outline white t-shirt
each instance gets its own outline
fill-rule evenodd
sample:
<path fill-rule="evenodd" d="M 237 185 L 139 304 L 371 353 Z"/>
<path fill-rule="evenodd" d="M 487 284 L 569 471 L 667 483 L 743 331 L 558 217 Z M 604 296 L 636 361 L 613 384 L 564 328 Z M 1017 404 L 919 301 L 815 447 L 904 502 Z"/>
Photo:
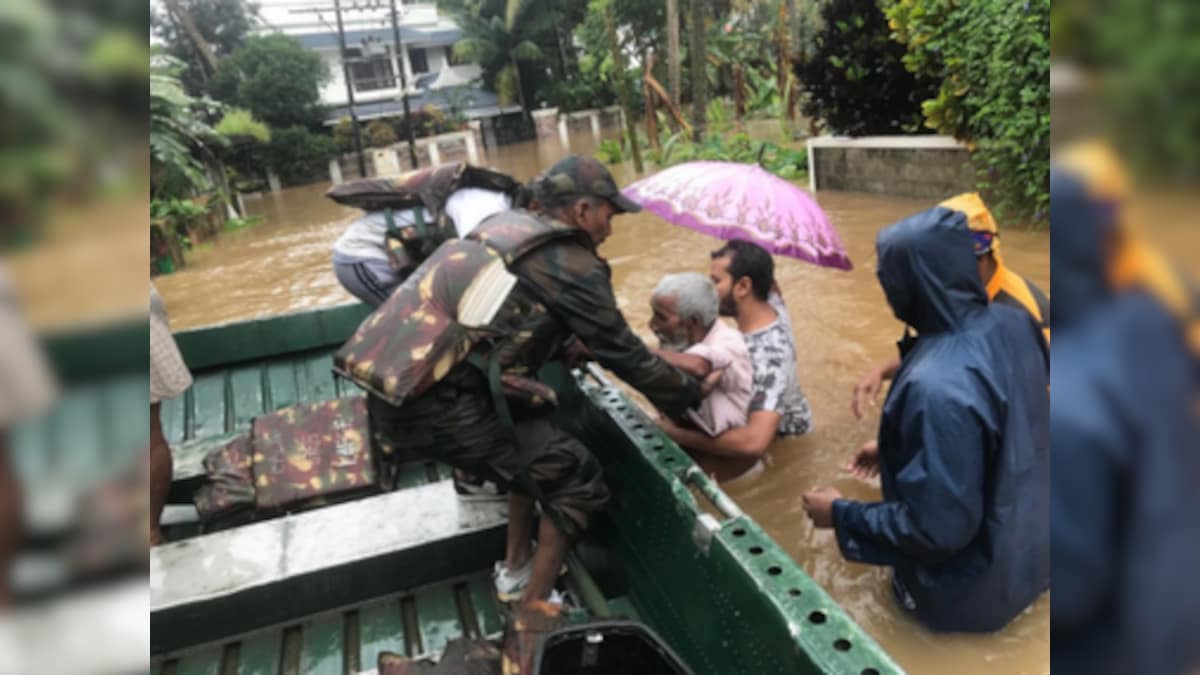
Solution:
<path fill-rule="evenodd" d="M 388 260 L 384 245 L 387 227 L 385 211 L 371 211 L 353 222 L 335 243 L 333 247 L 335 258 L 341 260 L 351 259 L 356 260 L 365 259 Z M 512 208 L 511 199 L 507 194 L 478 188 L 463 188 L 453 193 L 446 202 L 445 211 L 454 223 L 459 237 L 465 237 L 483 220 L 489 216 Z M 414 224 L 412 209 L 393 211 L 395 226 L 400 227 Z M 426 224 L 434 219 L 427 209 L 423 214 Z"/>

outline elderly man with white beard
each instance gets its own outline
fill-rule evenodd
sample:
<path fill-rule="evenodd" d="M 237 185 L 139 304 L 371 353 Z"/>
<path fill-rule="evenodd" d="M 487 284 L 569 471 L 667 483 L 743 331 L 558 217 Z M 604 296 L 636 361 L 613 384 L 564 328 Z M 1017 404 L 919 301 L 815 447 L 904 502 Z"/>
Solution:
<path fill-rule="evenodd" d="M 654 291 L 651 300 L 652 317 L 649 326 L 660 341 L 659 356 L 676 367 L 705 381 L 706 396 L 698 408 L 688 411 L 688 419 L 707 436 L 714 437 L 732 428 L 744 426 L 747 422 L 753 382 L 753 367 L 749 351 L 741 332 L 718 319 L 718 296 L 712 281 L 697 272 L 666 275 Z M 688 449 L 704 469 L 714 471 L 719 460 L 697 451 Z"/>

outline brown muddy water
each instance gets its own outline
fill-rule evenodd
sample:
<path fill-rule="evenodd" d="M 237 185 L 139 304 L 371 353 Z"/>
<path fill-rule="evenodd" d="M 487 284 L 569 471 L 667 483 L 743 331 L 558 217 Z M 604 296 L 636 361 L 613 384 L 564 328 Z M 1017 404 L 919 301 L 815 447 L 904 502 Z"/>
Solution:
<path fill-rule="evenodd" d="M 878 411 L 860 422 L 850 413 L 850 391 L 862 371 L 893 353 L 901 327 L 892 316 L 874 276 L 873 238 L 881 227 L 930 206 L 930 202 L 854 193 L 819 193 L 818 200 L 831 217 L 856 267 L 850 273 L 824 269 L 786 258 L 777 258 L 777 275 L 796 330 L 800 379 L 814 411 L 815 429 L 803 438 L 777 442 L 768 453 L 764 472 L 725 484 L 724 489 L 911 674 L 1037 674 L 1049 672 L 1049 597 L 1044 597 L 999 634 L 983 636 L 931 634 L 902 614 L 892 601 L 885 569 L 844 562 L 831 532 L 814 530 L 803 512 L 801 494 L 810 487 L 831 484 L 850 498 L 879 499 L 878 483 L 863 483 L 841 468 L 855 449 L 876 433 Z M 336 205 L 321 196 L 327 185 L 317 184 L 251 200 L 248 209 L 267 218 L 261 226 L 223 235 L 212 245 L 192 253 L 187 269 L 155 281 L 170 311 L 173 328 L 177 329 L 331 305 L 351 300 L 332 276 L 329 247 L 357 212 Z M 601 248 L 613 268 L 616 295 L 630 324 L 646 339 L 650 339 L 648 296 L 663 274 L 688 270 L 707 271 L 715 240 L 669 224 L 645 213 L 616 218 L 613 236 Z M 1048 291 L 1050 270 L 1048 236 L 1017 226 L 1003 230 L 1003 249 L 1007 264 Z M 486 162 L 525 180 L 569 151 L 554 139 L 492 149 Z M 572 135 L 570 152 L 592 152 L 596 142 L 588 133 Z M 635 178 L 631 166 L 615 167 L 621 184 Z"/>

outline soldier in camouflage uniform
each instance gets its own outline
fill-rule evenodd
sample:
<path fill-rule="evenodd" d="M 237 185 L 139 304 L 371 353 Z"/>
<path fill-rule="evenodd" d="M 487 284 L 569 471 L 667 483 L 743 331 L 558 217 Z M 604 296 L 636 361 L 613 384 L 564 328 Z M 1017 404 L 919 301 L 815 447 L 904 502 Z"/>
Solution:
<path fill-rule="evenodd" d="M 595 159 L 573 155 L 559 162 L 532 181 L 533 211 L 515 210 L 494 215 L 479 225 L 469 238 L 499 255 L 518 281 L 490 325 L 493 334 L 505 337 L 469 341 L 471 354 L 497 360 L 507 377 L 531 379 L 546 361 L 564 357 L 565 347 L 575 336 L 601 364 L 642 392 L 664 412 L 677 417 L 700 400 L 699 383 L 653 355 L 631 330 L 616 305 L 609 268 L 595 248 L 611 234 L 611 216 L 641 209 L 621 195 L 609 171 Z M 609 497 L 598 462 L 581 442 L 551 423 L 546 410 L 529 404 L 530 398 L 506 385 L 515 424 L 508 430 L 492 400 L 493 391 L 483 370 L 460 358 L 443 376 L 434 368 L 436 383 L 396 406 L 387 401 L 388 391 L 377 390 L 368 400 L 373 430 L 384 447 L 414 451 L 502 483 L 510 487 L 508 540 L 505 561 L 497 566 L 497 590 L 527 603 L 548 599 L 566 554 L 570 537 L 586 528 L 590 515 L 601 509 Z M 421 289 L 428 297 L 440 283 L 438 274 L 419 269 L 391 301 L 398 304 Z M 536 555 L 531 546 L 533 503 L 530 492 L 541 492 L 543 507 L 552 517 L 541 520 Z M 344 367 L 353 373 L 355 352 L 365 355 L 378 344 L 355 345 L 354 338 L 342 349 L 351 355 Z M 414 340 L 402 353 L 426 354 L 433 342 Z M 376 315 L 394 316 L 398 328 L 409 308 L 399 307 L 393 315 L 386 304 Z M 523 474 L 536 483 L 536 491 L 522 487 Z M 378 380 L 395 390 L 397 377 Z M 443 254 L 429 259 L 430 266 L 437 265 Z M 457 253 L 448 260 L 464 259 Z"/>

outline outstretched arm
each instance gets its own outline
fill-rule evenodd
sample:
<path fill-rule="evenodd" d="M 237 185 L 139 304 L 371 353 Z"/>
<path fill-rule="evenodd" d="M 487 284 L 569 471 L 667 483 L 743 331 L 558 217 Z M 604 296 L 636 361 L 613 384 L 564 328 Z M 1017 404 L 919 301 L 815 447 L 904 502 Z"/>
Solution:
<path fill-rule="evenodd" d="M 758 411 L 750 414 L 747 425 L 730 429 L 715 437 L 710 437 L 701 432 L 680 427 L 669 420 L 660 419 L 659 424 L 673 441 L 684 447 L 694 451 L 719 457 L 732 458 L 761 458 L 774 439 L 780 422 L 780 414 L 770 411 Z"/>
<path fill-rule="evenodd" d="M 706 359 L 698 355 L 661 349 L 652 349 L 653 353 L 668 363 L 688 374 L 698 378 L 707 377 L 713 370 L 712 364 Z"/>

